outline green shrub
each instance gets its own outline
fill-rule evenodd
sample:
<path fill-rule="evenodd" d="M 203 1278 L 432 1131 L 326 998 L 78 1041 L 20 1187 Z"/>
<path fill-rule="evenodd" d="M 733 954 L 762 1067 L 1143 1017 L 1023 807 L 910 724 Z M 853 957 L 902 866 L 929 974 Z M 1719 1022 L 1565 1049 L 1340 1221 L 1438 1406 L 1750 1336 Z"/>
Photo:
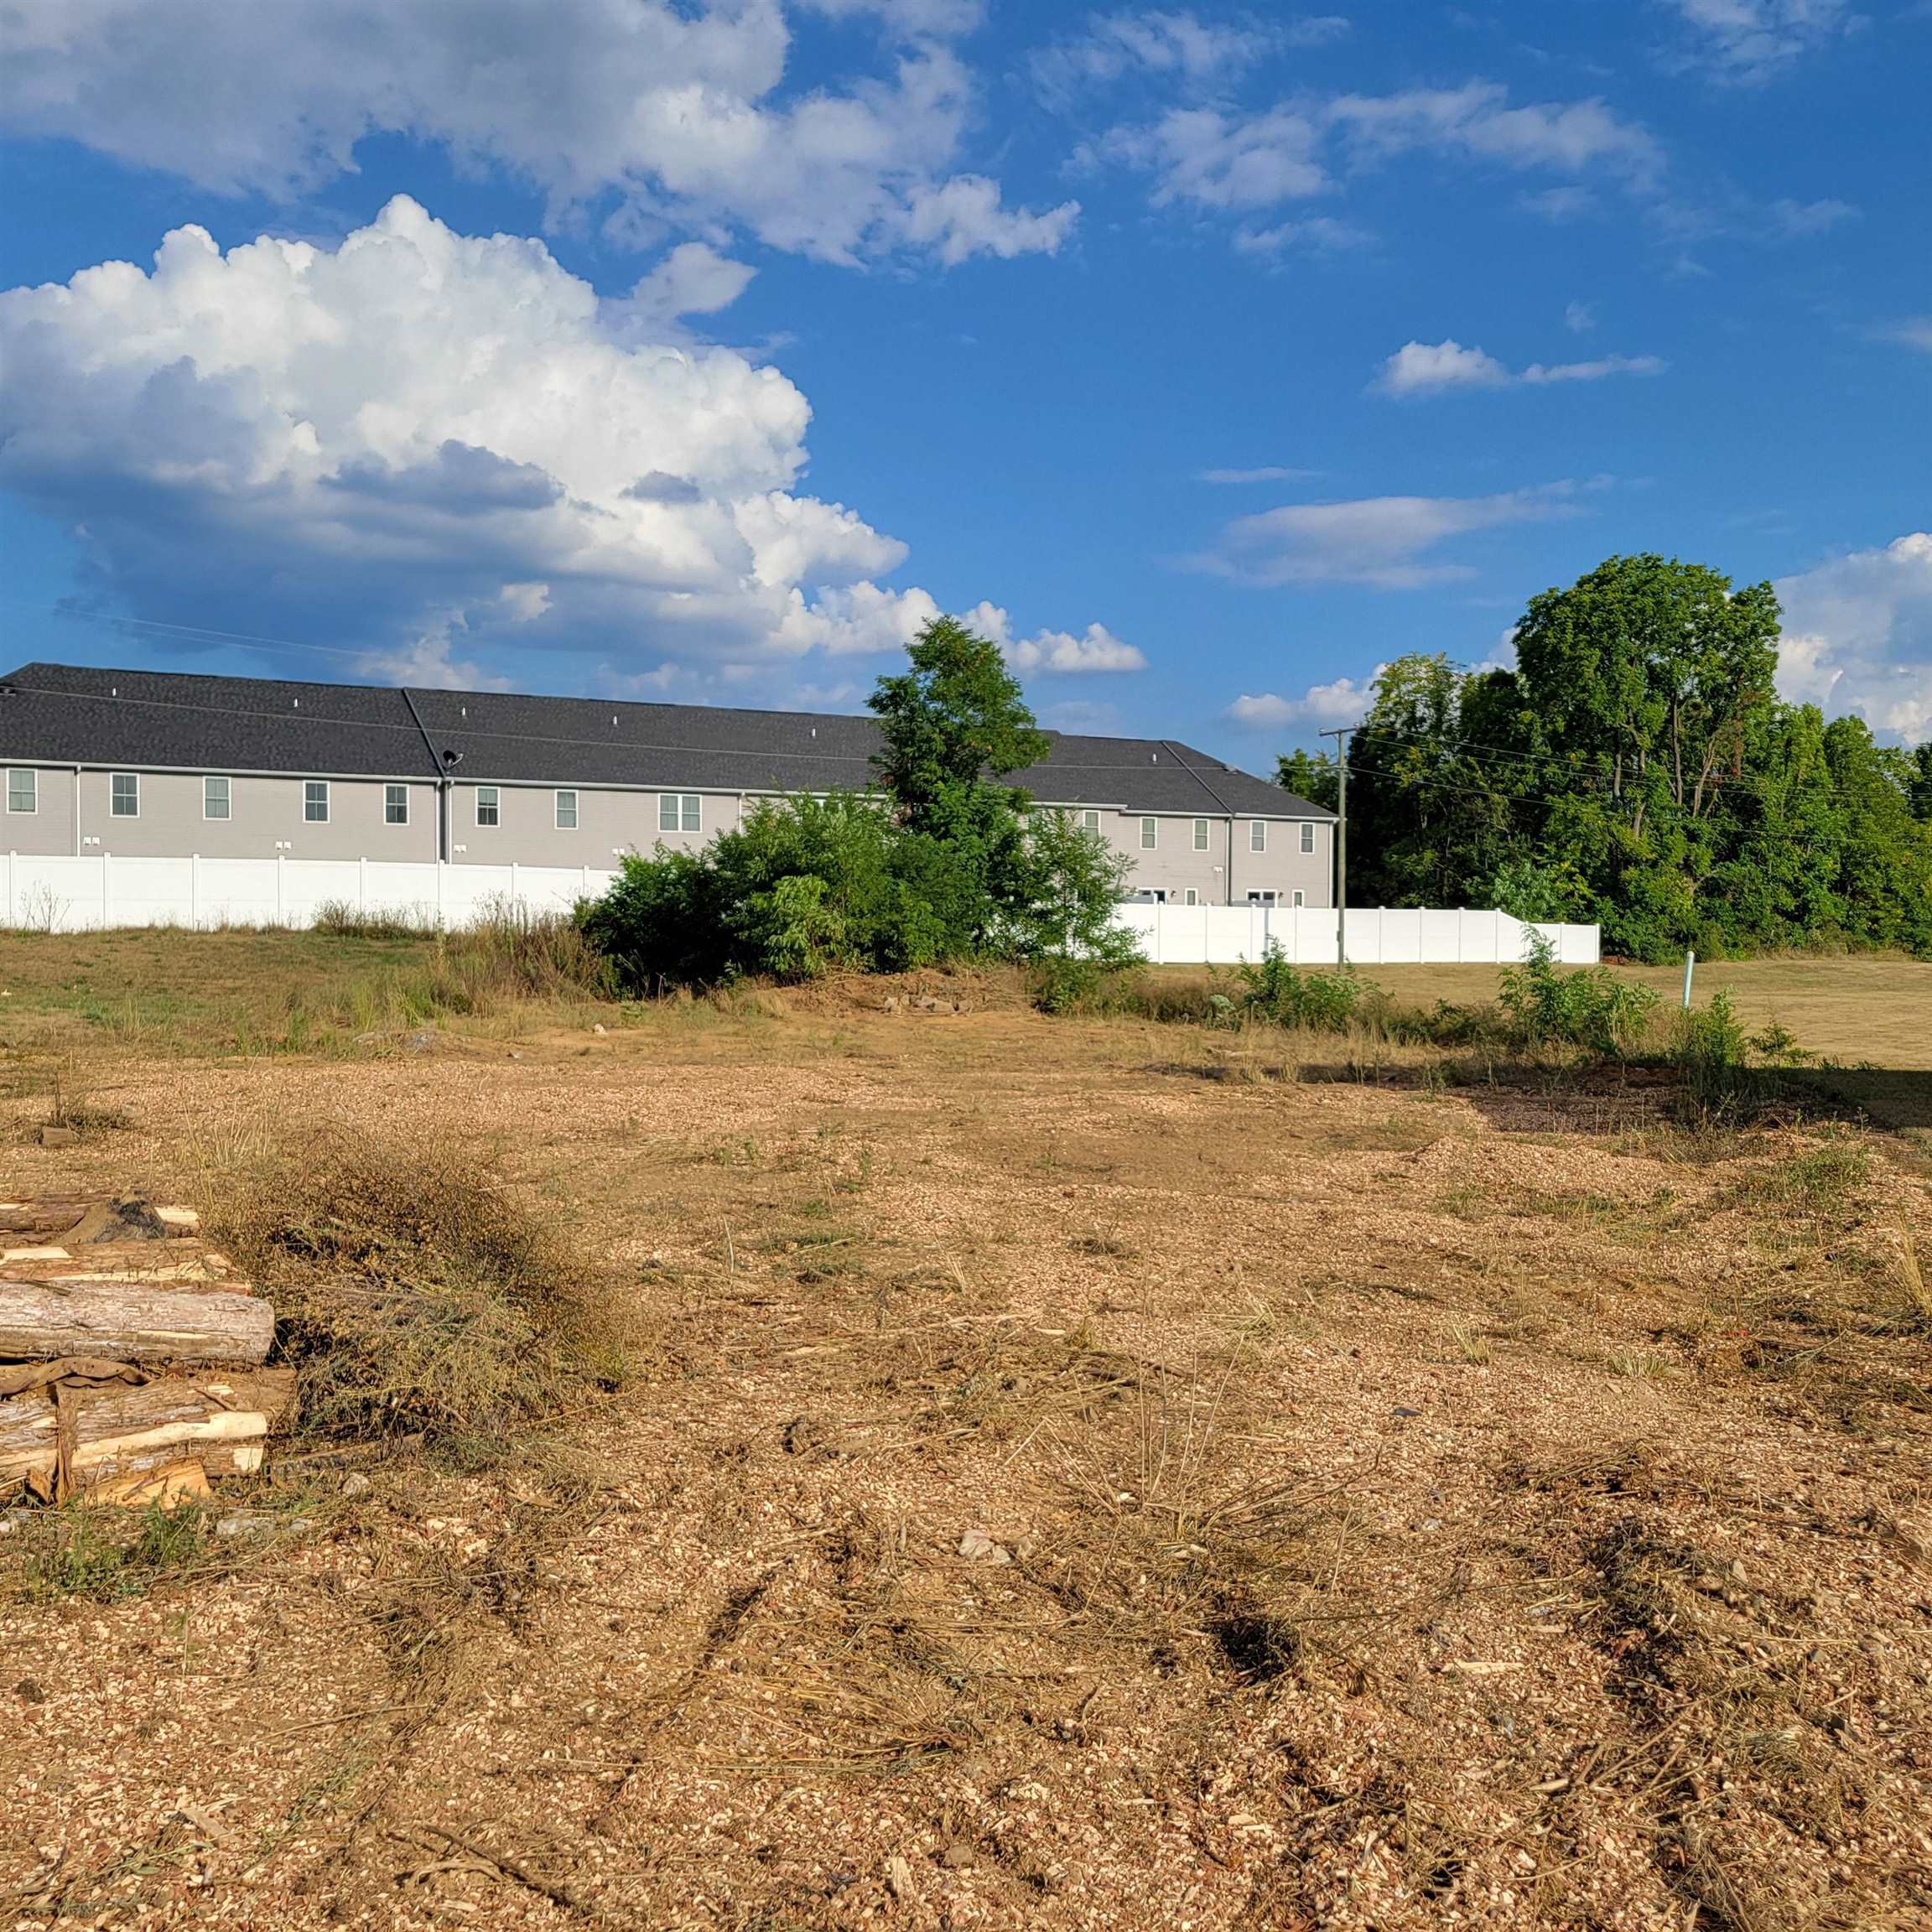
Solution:
<path fill-rule="evenodd" d="M 1235 974 L 1241 989 L 1235 1004 L 1243 1015 L 1281 1026 L 1327 1031 L 1342 1031 L 1357 1017 L 1364 1000 L 1379 995 L 1379 989 L 1345 967 L 1334 971 L 1302 970 L 1288 962 L 1278 942 L 1270 941 L 1259 963 L 1243 961 Z"/>
<path fill-rule="evenodd" d="M 1604 1057 L 1628 1058 L 1640 1043 L 1659 997 L 1651 989 L 1617 978 L 1602 966 L 1565 970 L 1556 963 L 1552 946 L 1540 933 L 1530 932 L 1526 958 L 1502 972 L 1498 1001 L 1519 1041 L 1525 1046 L 1566 1045 L 1577 1046 Z"/>

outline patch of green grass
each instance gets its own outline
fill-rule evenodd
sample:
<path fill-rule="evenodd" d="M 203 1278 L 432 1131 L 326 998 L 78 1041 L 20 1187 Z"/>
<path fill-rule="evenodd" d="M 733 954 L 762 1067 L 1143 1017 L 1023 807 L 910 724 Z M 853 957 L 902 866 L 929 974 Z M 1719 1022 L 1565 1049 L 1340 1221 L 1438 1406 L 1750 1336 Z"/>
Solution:
<path fill-rule="evenodd" d="M 160 1580 L 187 1571 L 201 1558 L 210 1530 L 205 1508 L 192 1502 L 170 1509 L 154 1504 L 133 1516 L 123 1509 L 91 1506 L 82 1499 L 32 1520 L 38 1545 L 30 1550 L 26 1567 L 26 1593 L 32 1598 L 77 1597 L 107 1604 L 143 1594 Z"/>

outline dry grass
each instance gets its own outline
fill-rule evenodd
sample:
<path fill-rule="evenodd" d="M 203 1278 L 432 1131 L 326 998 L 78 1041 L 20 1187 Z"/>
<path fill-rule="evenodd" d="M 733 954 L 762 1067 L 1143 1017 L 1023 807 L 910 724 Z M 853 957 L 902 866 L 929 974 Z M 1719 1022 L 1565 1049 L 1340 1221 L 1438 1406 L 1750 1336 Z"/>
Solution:
<path fill-rule="evenodd" d="M 23 1147 L 13 1187 L 131 1181 L 246 1197 L 298 1119 L 382 1151 L 368 1184 L 286 1175 L 261 1194 L 247 1251 L 302 1284 L 597 1281 L 610 1307 L 651 1336 L 651 1374 L 496 1458 L 317 1463 L 232 1508 L 279 1523 L 271 1553 L 10 1606 L 8 1633 L 34 1684 L 0 1745 L 0 1784 L 32 1796 L 0 1823 L 0 1883 L 39 1916 L 119 1914 L 128 1924 L 1064 1928 L 1607 1928 L 1623 1932 L 1913 1925 L 1932 1912 L 1932 1418 L 1921 1275 L 1932 1175 L 1905 1136 L 1805 1123 L 1685 1134 L 1654 1081 L 1602 1086 L 1393 1048 L 1378 1065 L 1309 1041 L 1009 1010 L 889 1016 L 848 998 L 641 1010 L 600 1036 L 569 1005 L 508 1043 L 481 1030 L 425 1056 L 164 1061 L 129 1052 L 102 1072 L 131 1125 L 59 1155 Z M 527 1216 L 568 1235 L 574 1267 L 535 1258 Z M 432 1171 L 396 1189 L 396 1150 L 423 1145 Z"/>
<path fill-rule="evenodd" d="M 639 1337 L 637 1312 L 615 1294 L 600 1257 L 587 1254 L 556 1217 L 541 1214 L 480 1168 L 474 1154 L 446 1138 L 385 1147 L 338 1130 L 210 1182 L 208 1226 L 278 1307 L 277 1358 L 298 1367 L 302 1425 L 310 1435 L 354 1441 L 404 1436 L 486 1452 L 514 1446 L 515 1431 L 581 1410 L 593 1394 L 618 1387 Z"/>

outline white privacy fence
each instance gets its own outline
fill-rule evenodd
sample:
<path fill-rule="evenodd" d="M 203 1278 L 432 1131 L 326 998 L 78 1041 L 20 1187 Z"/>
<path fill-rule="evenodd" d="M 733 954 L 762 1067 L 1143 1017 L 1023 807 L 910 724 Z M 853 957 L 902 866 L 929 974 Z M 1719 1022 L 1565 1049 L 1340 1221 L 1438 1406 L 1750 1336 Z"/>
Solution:
<path fill-rule="evenodd" d="M 486 908 L 512 902 L 528 911 L 564 911 L 582 896 L 601 894 L 616 875 L 600 869 L 360 860 L 127 857 L 113 855 L 43 856 L 9 854 L 4 859 L 4 925 L 8 927 L 56 931 L 149 925 L 307 927 L 314 922 L 319 906 L 333 903 L 428 925 L 466 925 Z"/>
<path fill-rule="evenodd" d="M 5 854 L 0 926 L 55 932 L 146 925 L 308 927 L 325 903 L 430 925 L 463 926 L 486 910 L 512 905 L 531 912 L 563 910 L 606 889 L 616 874 L 599 869 L 382 861 Z M 1594 925 L 1528 925 L 1499 911 L 1350 908 L 1346 922 L 1348 959 L 1356 964 L 1509 963 L 1522 959 L 1530 932 L 1543 933 L 1563 963 L 1589 964 L 1599 959 L 1599 929 Z M 1332 909 L 1129 904 L 1116 915 L 1155 963 L 1228 963 L 1261 958 L 1271 941 L 1296 964 L 1335 963 L 1337 918 Z"/>
<path fill-rule="evenodd" d="M 1600 931 L 1596 925 L 1525 923 L 1498 911 L 1350 907 L 1346 918 L 1347 958 L 1351 964 L 1514 963 L 1523 959 L 1531 932 L 1547 938 L 1557 959 L 1566 964 L 1594 964 L 1600 958 Z M 1333 909 L 1254 906 L 1218 906 L 1135 904 L 1122 907 L 1119 921 L 1138 936 L 1147 958 L 1157 963 L 1225 963 L 1260 960 L 1271 941 L 1293 964 L 1334 965 L 1337 958 L 1337 916 Z"/>

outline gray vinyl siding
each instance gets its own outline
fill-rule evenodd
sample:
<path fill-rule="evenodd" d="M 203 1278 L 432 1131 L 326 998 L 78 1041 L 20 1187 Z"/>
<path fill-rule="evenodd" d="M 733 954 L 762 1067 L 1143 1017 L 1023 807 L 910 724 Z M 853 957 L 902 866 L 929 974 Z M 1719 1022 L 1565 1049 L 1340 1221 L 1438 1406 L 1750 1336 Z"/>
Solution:
<path fill-rule="evenodd" d="M 0 823 L 0 849 L 37 855 L 70 855 L 76 850 L 74 823 L 75 773 L 71 766 L 29 765 L 14 760 L 6 770 L 33 770 L 35 773 L 36 809 L 31 813 L 6 813 Z"/>
<path fill-rule="evenodd" d="M 1127 858 L 1130 865 L 1125 891 L 1165 891 L 1171 903 L 1184 903 L 1187 890 L 1193 889 L 1201 905 L 1242 904 L 1250 891 L 1274 889 L 1284 906 L 1292 904 L 1292 892 L 1301 890 L 1307 907 L 1326 906 L 1332 902 L 1330 826 L 1317 822 L 1314 852 L 1301 852 L 1300 820 L 1270 819 L 1267 849 L 1258 854 L 1250 849 L 1252 818 L 1233 818 L 1233 854 L 1229 868 L 1229 819 L 1224 815 L 1208 818 L 1208 848 L 1197 850 L 1192 841 L 1197 814 L 1157 814 L 1102 810 L 1099 831 L 1110 847 Z M 1141 823 L 1145 815 L 1156 818 L 1157 845 L 1150 850 L 1141 844 Z"/>
<path fill-rule="evenodd" d="M 104 852 L 121 855 L 426 860 L 438 856 L 439 788 L 432 781 L 330 776 L 330 819 L 324 824 L 304 818 L 305 777 L 231 773 L 227 820 L 204 817 L 204 772 L 139 771 L 139 816 L 113 817 L 110 769 L 85 769 L 78 775 L 80 827 L 75 825 L 76 775 L 70 766 L 36 766 L 36 812 L 6 814 L 0 849 L 38 855 Z M 457 782 L 449 787 L 449 857 L 454 863 L 581 866 L 607 871 L 625 851 L 696 850 L 740 823 L 750 800 L 737 792 L 700 791 L 702 827 L 696 834 L 659 830 L 660 792 L 574 785 L 579 819 L 575 829 L 556 826 L 556 785 L 500 784 L 498 825 L 476 824 L 477 782 Z M 1244 904 L 1249 891 L 1273 889 L 1285 907 L 1298 889 L 1311 908 L 1331 905 L 1332 823 L 1315 820 L 1313 852 L 1301 851 L 1301 820 L 1270 818 L 1267 850 L 1251 850 L 1251 817 L 1233 818 L 1232 866 L 1227 816 L 1208 816 L 1207 849 L 1193 848 L 1194 813 L 1156 813 L 1157 847 L 1140 845 L 1141 813 L 1099 808 L 1100 834 L 1130 862 L 1125 891 L 1161 890 L 1177 905 L 1192 888 L 1202 905 Z M 406 826 L 385 822 L 386 784 L 406 784 L 410 816 Z"/>
<path fill-rule="evenodd" d="M 695 851 L 740 821 L 741 799 L 737 792 L 699 792 L 701 830 L 694 834 L 659 831 L 659 792 L 578 786 L 499 785 L 499 823 L 480 826 L 476 819 L 478 783 L 459 783 L 451 789 L 450 860 L 457 864 L 522 864 L 611 870 L 624 852 L 651 853 L 659 844 L 672 850 Z M 559 828 L 555 823 L 556 791 L 575 791 L 578 807 L 577 828 Z"/>
<path fill-rule="evenodd" d="M 409 823 L 397 826 L 385 823 L 385 780 L 328 776 L 330 818 L 325 823 L 304 817 L 305 777 L 139 771 L 139 815 L 116 817 L 111 813 L 112 771 L 89 769 L 80 775 L 81 850 L 119 855 L 315 859 L 432 860 L 437 856 L 436 787 L 429 782 L 408 782 Z M 70 771 L 42 787 L 43 801 L 64 795 L 68 804 L 60 842 L 10 842 L 10 849 L 70 853 L 75 849 L 71 810 L 74 776 Z M 225 820 L 204 816 L 204 778 L 208 776 L 229 776 L 231 815 Z M 8 830 L 29 822 L 15 815 Z"/>

